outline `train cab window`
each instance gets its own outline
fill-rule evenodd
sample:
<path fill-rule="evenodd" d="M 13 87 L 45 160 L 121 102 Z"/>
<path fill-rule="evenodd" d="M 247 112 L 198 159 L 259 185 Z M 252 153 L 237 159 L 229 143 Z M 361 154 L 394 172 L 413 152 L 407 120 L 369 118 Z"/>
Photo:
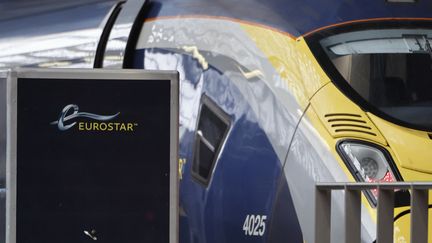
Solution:
<path fill-rule="evenodd" d="M 340 30 L 333 30 L 326 33 L 321 33 L 315 43 L 310 44 L 316 56 L 333 81 L 346 95 L 350 97 L 365 109 L 387 120 L 416 129 L 427 130 L 432 130 L 432 83 L 430 77 L 432 77 L 432 28 L 426 25 L 420 27 L 415 25 L 398 26 L 396 22 L 389 26 L 383 25 L 372 27 L 347 28 Z"/>
<path fill-rule="evenodd" d="M 227 136 L 230 125 L 230 117 L 216 105 L 211 99 L 204 95 L 202 98 L 201 108 L 200 112 L 198 125 L 196 133 L 196 143 L 192 168 L 192 173 L 193 177 L 206 186 L 210 180 L 212 172 Z"/>

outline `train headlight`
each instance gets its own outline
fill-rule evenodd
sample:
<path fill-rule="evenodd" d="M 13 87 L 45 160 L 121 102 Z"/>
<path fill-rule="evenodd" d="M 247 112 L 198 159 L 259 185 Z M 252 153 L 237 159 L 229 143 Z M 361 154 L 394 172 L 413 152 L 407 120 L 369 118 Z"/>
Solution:
<path fill-rule="evenodd" d="M 402 180 L 389 154 L 385 149 L 369 143 L 358 141 L 344 141 L 338 144 L 338 151 L 342 158 L 357 181 L 364 182 L 392 182 Z M 371 201 L 375 204 L 377 196 L 377 190 L 371 190 L 366 193 Z"/>
<path fill-rule="evenodd" d="M 356 178 L 361 180 L 359 181 L 370 182 L 388 182 L 395 181 L 394 176 L 390 168 L 389 163 L 386 158 L 382 151 L 376 148 L 367 145 L 348 142 L 340 143 L 340 151 L 344 154 L 349 165 L 355 174 Z"/>

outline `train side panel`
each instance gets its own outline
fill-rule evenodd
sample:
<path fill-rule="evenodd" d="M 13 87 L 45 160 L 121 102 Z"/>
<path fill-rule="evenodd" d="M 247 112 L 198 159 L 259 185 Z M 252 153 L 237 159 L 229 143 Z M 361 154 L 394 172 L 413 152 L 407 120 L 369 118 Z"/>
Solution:
<path fill-rule="evenodd" d="M 300 118 L 303 109 L 287 90 L 286 85 L 279 88 L 280 97 L 273 94 L 277 81 L 280 85 L 285 81 L 275 69 L 272 63 L 250 38 L 250 34 L 241 24 L 234 21 L 217 19 L 194 19 L 175 18 L 148 21 L 144 23 L 135 54 L 134 68 L 169 70 L 179 70 L 181 84 L 180 131 L 181 199 L 180 197 L 181 216 L 180 225 L 182 242 L 265 242 L 269 239 L 275 241 L 290 238 L 295 242 L 303 242 L 302 234 L 286 180 L 282 177 L 282 169 L 295 128 Z M 197 139 L 203 104 L 203 95 L 211 100 L 228 116 L 230 121 L 228 134 L 217 157 L 208 182 L 202 183 L 194 174 L 194 166 L 197 154 Z M 272 228 L 274 222 L 286 227 Z M 277 213 L 288 217 L 273 217 Z M 288 102 L 280 102 L 281 98 Z"/>

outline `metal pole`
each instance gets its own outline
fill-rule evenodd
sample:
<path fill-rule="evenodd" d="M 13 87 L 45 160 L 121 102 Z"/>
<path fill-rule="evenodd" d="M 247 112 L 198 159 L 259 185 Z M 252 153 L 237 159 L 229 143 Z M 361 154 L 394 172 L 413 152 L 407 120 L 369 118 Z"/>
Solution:
<path fill-rule="evenodd" d="M 393 227 L 394 205 L 394 189 L 386 189 L 378 187 L 378 198 L 377 221 L 377 243 L 393 243 Z"/>
<path fill-rule="evenodd" d="M 361 191 L 357 190 L 352 190 L 346 187 L 345 192 L 345 243 L 360 243 L 361 237 Z"/>
<path fill-rule="evenodd" d="M 422 189 L 414 189 L 414 186 L 411 193 L 411 238 L 410 242 L 421 243 L 427 243 L 428 235 L 428 190 Z"/>
<path fill-rule="evenodd" d="M 317 187 L 315 194 L 315 243 L 330 243 L 330 233 L 331 225 L 330 227 L 331 221 L 331 190 L 319 189 Z"/>

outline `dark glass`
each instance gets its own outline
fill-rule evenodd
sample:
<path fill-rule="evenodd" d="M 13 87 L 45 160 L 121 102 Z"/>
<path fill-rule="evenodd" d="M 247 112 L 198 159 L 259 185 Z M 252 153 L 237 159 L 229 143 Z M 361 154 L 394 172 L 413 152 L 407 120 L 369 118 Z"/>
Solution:
<path fill-rule="evenodd" d="M 207 179 L 209 177 L 212 166 L 214 159 L 215 153 L 208 147 L 207 147 L 205 143 L 201 140 L 200 142 L 199 153 L 199 166 L 198 170 L 200 176 Z"/>
<path fill-rule="evenodd" d="M 204 105 L 202 108 L 200 118 L 199 126 L 198 130 L 200 130 L 205 138 L 214 148 L 218 148 L 220 144 L 228 125 L 223 122 L 219 117 L 206 106 Z"/>
<path fill-rule="evenodd" d="M 371 111 L 377 115 L 396 123 L 423 130 L 432 130 L 432 81 L 432 49 L 431 44 L 432 30 L 425 28 L 402 27 L 398 28 L 393 26 L 392 28 L 383 28 L 368 29 L 367 27 L 350 29 L 346 28 L 342 31 L 326 32 L 318 40 L 320 49 L 317 54 L 317 48 L 312 48 L 323 67 L 335 83 L 342 81 L 346 83 L 337 87 L 350 87 L 347 89 L 342 89 L 347 95 L 353 97 L 352 92 L 361 97 L 359 104 L 366 110 Z M 333 74 L 334 69 L 338 74 Z"/>
<path fill-rule="evenodd" d="M 210 179 L 212 169 L 216 160 L 217 154 L 220 149 L 229 126 L 224 118 L 226 119 L 226 114 L 220 110 L 208 98 L 203 98 L 203 104 L 201 109 L 197 133 L 195 153 L 193 167 L 193 174 L 197 180 L 205 184 L 207 184 Z"/>

